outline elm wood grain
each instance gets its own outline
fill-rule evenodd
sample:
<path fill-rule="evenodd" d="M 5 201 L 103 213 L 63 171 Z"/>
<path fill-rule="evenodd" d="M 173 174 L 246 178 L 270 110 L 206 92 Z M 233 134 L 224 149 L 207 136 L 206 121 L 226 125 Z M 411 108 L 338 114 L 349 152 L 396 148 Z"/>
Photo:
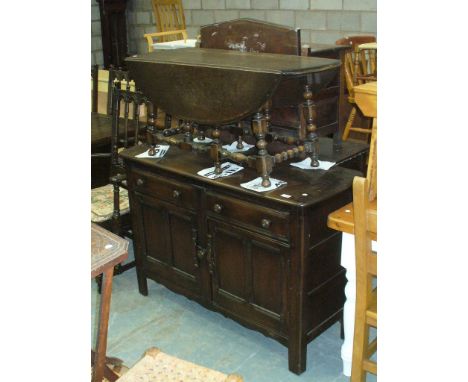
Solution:
<path fill-rule="evenodd" d="M 341 232 L 350 234 L 354 236 L 354 210 L 353 203 L 349 203 L 330 214 L 328 218 L 328 227 Z M 369 213 L 372 214 L 377 215 L 377 199 L 373 199 L 369 204 Z M 372 240 L 377 241 L 376 232 L 371 232 L 371 236 Z"/>
<path fill-rule="evenodd" d="M 106 355 L 108 326 L 114 267 L 127 259 L 128 255 L 128 242 L 120 237 L 102 228 L 95 224 L 91 223 L 91 277 L 94 278 L 101 274 L 105 275 L 102 289 L 98 328 L 96 348 L 92 381 L 95 382 L 102 382 L 104 374 Z"/>
<path fill-rule="evenodd" d="M 372 237 L 377 235 L 377 216 L 374 210 L 370 210 L 369 201 L 370 181 L 366 178 L 356 177 L 353 182 L 354 225 L 355 229 L 356 275 L 356 303 L 352 369 L 351 382 L 366 382 L 366 371 L 377 375 L 377 363 L 369 359 L 377 349 L 377 337 L 369 344 L 370 327 L 377 328 L 377 289 L 373 287 L 373 279 L 377 277 L 377 254 L 372 249 Z"/>
<path fill-rule="evenodd" d="M 374 81 L 363 84 L 354 87 L 355 101 L 365 116 L 375 118 L 377 117 L 377 81 Z"/>
<path fill-rule="evenodd" d="M 355 93 L 355 102 L 364 114 L 368 117 L 372 118 L 371 139 L 367 173 L 366 177 L 369 181 L 369 200 L 373 200 L 377 194 L 377 137 L 378 133 L 377 120 L 377 81 L 356 86 L 354 89 Z"/>
<path fill-rule="evenodd" d="M 351 180 L 358 172 L 337 166 L 329 171 L 307 171 L 296 169 L 284 163 L 273 170 L 272 177 L 287 180 L 288 186 L 263 194 L 241 188 L 238 184 L 256 178 L 255 170 L 248 168 L 232 176 L 211 181 L 196 174 L 200 169 L 213 166 L 210 157 L 196 151 L 185 151 L 173 146 L 162 159 L 136 159 L 135 155 L 145 150 L 145 146 L 124 150 L 121 154 L 127 169 L 138 283 L 141 295 L 148 295 L 147 278 L 152 279 L 198 302 L 209 309 L 215 310 L 271 337 L 288 347 L 289 369 L 298 374 L 305 370 L 306 347 L 309 342 L 341 318 L 345 283 L 344 271 L 339 262 L 341 235 L 326 227 L 326 218 L 331 211 L 351 200 Z M 367 149 L 360 151 L 363 157 Z M 289 199 L 282 194 L 292 195 Z"/>

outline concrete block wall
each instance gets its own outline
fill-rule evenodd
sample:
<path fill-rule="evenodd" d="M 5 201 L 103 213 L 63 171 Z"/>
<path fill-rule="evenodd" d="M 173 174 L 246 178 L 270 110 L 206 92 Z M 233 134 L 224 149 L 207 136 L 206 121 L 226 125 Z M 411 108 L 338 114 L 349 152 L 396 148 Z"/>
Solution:
<path fill-rule="evenodd" d="M 267 21 L 301 29 L 302 43 L 312 42 L 319 43 L 333 43 L 338 39 L 346 35 L 367 34 L 377 35 L 377 0 L 183 0 L 188 34 L 190 38 L 195 38 L 199 33 L 199 26 L 239 18 L 250 18 Z M 150 0 L 129 0 L 127 4 L 127 16 L 129 53 L 142 53 L 147 51 L 147 46 L 142 34 L 156 31 L 155 22 Z"/>
<path fill-rule="evenodd" d="M 99 10 L 99 6 L 96 0 L 91 0 L 91 61 L 92 65 L 99 64 L 102 68 L 103 62 L 102 38 L 101 29 L 100 14 Z"/>
<path fill-rule="evenodd" d="M 376 35 L 377 29 L 377 0 L 183 0 L 184 9 L 189 38 L 194 38 L 198 35 L 200 26 L 207 24 L 241 18 L 250 18 L 267 21 L 301 29 L 302 43 L 314 42 L 319 43 L 332 43 L 345 35 L 366 34 Z M 129 53 L 142 53 L 147 51 L 147 44 L 142 34 L 156 31 L 155 21 L 150 0 L 128 0 L 127 7 L 127 28 Z M 91 55 L 92 63 L 102 65 L 103 61 L 99 8 L 96 0 L 91 0 Z"/>

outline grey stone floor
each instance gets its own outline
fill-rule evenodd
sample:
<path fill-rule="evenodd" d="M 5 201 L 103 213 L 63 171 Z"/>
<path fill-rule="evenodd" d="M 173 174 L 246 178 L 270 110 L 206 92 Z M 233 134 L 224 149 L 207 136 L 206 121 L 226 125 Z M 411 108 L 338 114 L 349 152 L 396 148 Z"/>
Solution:
<path fill-rule="evenodd" d="M 109 326 L 107 355 L 122 358 L 126 366 L 131 367 L 142 355 L 146 349 L 155 346 L 167 353 L 192 362 L 227 373 L 240 373 L 246 382 L 286 382 L 290 381 L 335 382 L 349 381 L 342 373 L 342 365 L 340 355 L 341 344 L 339 323 L 334 325 L 307 346 L 307 370 L 299 376 L 289 372 L 287 365 L 287 349 L 276 341 L 254 331 L 248 329 L 218 313 L 213 312 L 182 296 L 176 294 L 151 280 L 148 280 L 149 294 L 146 298 L 138 293 L 135 268 L 114 277 Z M 99 298 L 95 282 L 92 280 L 92 302 L 91 311 L 93 328 L 92 337 L 94 345 L 99 304 Z M 372 382 L 377 380 L 371 374 L 366 381 Z"/>

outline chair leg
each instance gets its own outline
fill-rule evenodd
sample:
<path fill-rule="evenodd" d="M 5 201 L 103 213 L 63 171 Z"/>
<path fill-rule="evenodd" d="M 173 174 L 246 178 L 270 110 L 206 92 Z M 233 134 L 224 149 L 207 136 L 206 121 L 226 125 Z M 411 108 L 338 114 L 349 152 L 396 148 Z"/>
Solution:
<path fill-rule="evenodd" d="M 98 293 L 101 294 L 102 286 L 102 274 L 101 274 L 97 276 L 96 275 L 95 279 L 98 289 Z"/>
<path fill-rule="evenodd" d="M 351 377 L 350 382 L 366 382 L 366 372 L 363 368 L 363 362 L 366 357 L 369 338 L 369 326 L 365 322 L 365 317 L 356 317 L 355 325 L 354 338 L 353 348 L 352 367 Z"/>
<path fill-rule="evenodd" d="M 345 141 L 348 139 L 350 132 L 350 130 L 353 124 L 354 120 L 356 116 L 357 110 L 355 106 L 353 106 L 343 132 L 342 140 Z"/>

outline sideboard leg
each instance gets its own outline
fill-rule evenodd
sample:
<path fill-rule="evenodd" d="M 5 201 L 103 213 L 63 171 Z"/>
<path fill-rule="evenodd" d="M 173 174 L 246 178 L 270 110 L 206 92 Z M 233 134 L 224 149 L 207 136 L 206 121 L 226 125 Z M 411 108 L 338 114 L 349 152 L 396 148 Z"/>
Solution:
<path fill-rule="evenodd" d="M 139 271 L 137 266 L 137 278 L 139 290 L 140 291 L 138 292 L 144 296 L 148 296 L 148 288 L 147 279 L 146 277 L 140 269 Z"/>
<path fill-rule="evenodd" d="M 288 348 L 288 354 L 289 370 L 294 373 L 298 375 L 302 374 L 306 370 L 306 366 L 307 346 L 305 339 L 301 344 L 297 345 L 290 345 Z"/>

